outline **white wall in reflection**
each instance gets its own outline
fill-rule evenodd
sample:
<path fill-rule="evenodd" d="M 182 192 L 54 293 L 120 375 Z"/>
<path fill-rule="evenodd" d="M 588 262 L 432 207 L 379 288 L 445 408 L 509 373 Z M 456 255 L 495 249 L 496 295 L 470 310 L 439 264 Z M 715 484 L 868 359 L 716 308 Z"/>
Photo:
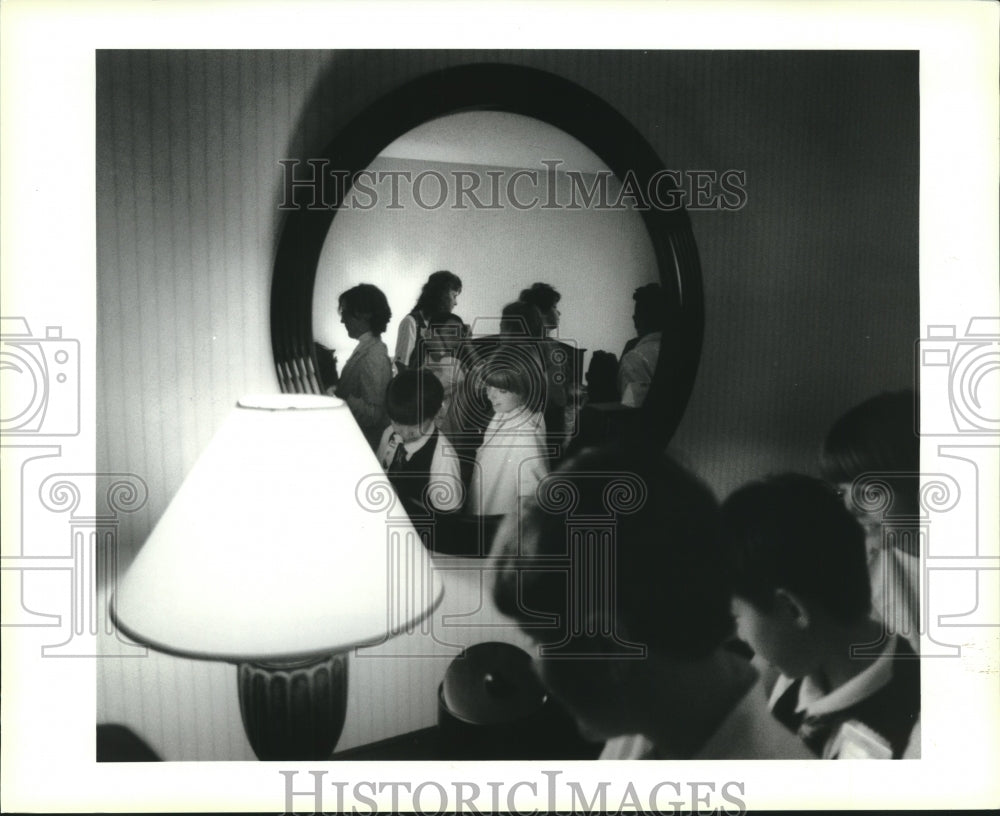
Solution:
<path fill-rule="evenodd" d="M 480 334 L 495 333 L 500 309 L 536 280 L 552 284 L 562 295 L 560 337 L 591 351 L 601 349 L 618 354 L 635 332 L 631 321 L 634 289 L 659 278 L 653 250 L 641 216 L 604 163 L 581 143 L 556 128 L 527 117 L 491 112 L 453 114 L 423 125 L 388 147 L 371 165 L 371 175 L 353 193 L 354 204 L 336 215 L 320 257 L 313 301 L 314 339 L 336 350 L 342 363 L 354 346 L 339 322 L 337 299 L 342 290 L 366 281 L 384 290 L 394 315 L 383 337 L 392 354 L 399 322 L 412 308 L 429 273 L 445 268 L 460 276 L 465 286 L 455 311 Z M 594 184 L 607 183 L 603 191 Z"/>

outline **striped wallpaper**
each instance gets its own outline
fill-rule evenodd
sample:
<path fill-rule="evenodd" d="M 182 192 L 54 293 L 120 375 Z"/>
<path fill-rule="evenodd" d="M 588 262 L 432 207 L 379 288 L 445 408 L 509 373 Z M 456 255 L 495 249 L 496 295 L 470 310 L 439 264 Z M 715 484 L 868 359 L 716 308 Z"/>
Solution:
<path fill-rule="evenodd" d="M 117 51 L 97 53 L 98 470 L 134 474 L 146 482 L 150 498 L 141 512 L 122 516 L 118 539 L 124 562 L 130 560 L 233 402 L 243 393 L 276 390 L 267 322 L 271 268 L 280 222 L 280 159 L 313 156 L 345 122 L 386 90 L 429 69 L 467 62 L 499 59 L 554 71 L 599 94 L 634 122 L 671 169 L 746 170 L 748 202 L 741 211 L 692 213 L 703 268 L 707 311 L 705 346 L 695 393 L 675 441 L 679 453 L 721 494 L 752 477 L 777 469 L 809 470 L 825 426 L 848 406 L 880 390 L 910 385 L 912 344 L 918 333 L 917 251 L 918 57 L 907 52 L 516 52 Z M 233 667 L 152 654 L 146 658 L 98 661 L 98 721 L 128 723 L 167 760 L 252 759 L 239 719 Z M 364 702 L 376 690 L 354 676 L 342 748 L 434 722 L 433 693 L 444 663 L 434 659 L 399 662 L 382 671 L 385 693 Z M 462 609 L 479 591 L 458 582 L 450 600 Z"/>

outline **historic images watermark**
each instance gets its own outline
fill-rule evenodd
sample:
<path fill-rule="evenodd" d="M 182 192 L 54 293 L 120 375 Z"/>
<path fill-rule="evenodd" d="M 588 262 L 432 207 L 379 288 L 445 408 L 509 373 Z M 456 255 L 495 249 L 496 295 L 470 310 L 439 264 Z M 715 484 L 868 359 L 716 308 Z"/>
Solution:
<path fill-rule="evenodd" d="M 995 490 L 985 486 L 995 484 L 997 453 L 1000 448 L 1000 316 L 971 316 L 963 330 L 954 324 L 930 324 L 916 345 L 914 361 L 922 408 L 914 423 L 922 437 L 936 439 L 936 455 L 948 469 L 948 474 L 923 474 L 921 494 L 921 515 L 930 510 L 958 513 L 972 534 L 959 541 L 945 542 L 927 536 L 921 547 L 923 584 L 922 629 L 931 633 L 923 642 L 922 656 L 961 656 L 962 646 L 951 642 L 947 628 L 1000 626 L 995 606 L 989 601 L 995 598 L 996 575 L 1000 569 L 998 542 L 987 532 L 995 528 Z M 950 585 L 958 577 L 965 579 L 965 596 L 970 600 L 966 609 L 942 609 L 940 587 Z M 946 400 L 947 412 L 927 410 Z"/>
<path fill-rule="evenodd" d="M 0 417 L 0 433 L 4 436 L 76 436 L 80 429 L 80 349 L 78 340 L 63 337 L 62 326 L 47 326 L 44 335 L 35 335 L 24 317 L 1 317 L 0 322 L 0 368 L 3 372 L 3 408 Z"/>
<path fill-rule="evenodd" d="M 519 210 L 644 210 L 732 211 L 742 209 L 748 202 L 746 171 L 735 169 L 660 170 L 645 179 L 630 170 L 621 178 L 609 170 L 590 172 L 559 168 L 565 163 L 558 159 L 541 160 L 542 168 L 463 170 L 363 170 L 355 173 L 332 167 L 329 158 L 304 160 L 292 159 L 280 160 L 283 174 L 281 210 L 326 210 L 340 208 L 364 211 L 382 207 L 388 210 L 402 210 L 411 205 L 424 210 L 498 210 L 508 208 Z"/>
<path fill-rule="evenodd" d="M 313 813 L 332 812 L 363 814 L 382 812 L 463 813 L 537 814 L 540 801 L 548 812 L 722 813 L 741 814 L 746 812 L 744 782 L 735 780 L 722 782 L 663 780 L 644 788 L 624 779 L 590 781 L 586 784 L 566 778 L 561 770 L 540 770 L 537 776 L 517 779 L 476 782 L 462 780 L 444 781 L 426 780 L 415 784 L 408 781 L 327 779 L 328 770 L 308 771 L 310 779 L 296 770 L 279 770 L 283 780 L 285 813 Z"/>
<path fill-rule="evenodd" d="M 63 453 L 62 440 L 81 435 L 80 342 L 64 335 L 62 326 L 46 325 L 44 333 L 35 334 L 24 316 L 0 317 L 0 372 L 2 376 L 2 410 L 0 414 L 0 443 L 5 483 L 4 518 L 10 525 L 4 538 L 0 575 L 14 602 L 5 605 L 2 627 L 28 627 L 52 630 L 50 640 L 40 648 L 44 657 L 109 657 L 97 645 L 98 638 L 113 646 L 115 657 L 143 657 L 147 649 L 125 639 L 113 624 L 106 605 L 119 577 L 119 527 L 121 515 L 143 509 L 149 493 L 145 482 L 133 473 L 51 472 Z M 45 589 L 53 589 L 65 602 L 54 609 L 37 599 L 52 597 Z"/>

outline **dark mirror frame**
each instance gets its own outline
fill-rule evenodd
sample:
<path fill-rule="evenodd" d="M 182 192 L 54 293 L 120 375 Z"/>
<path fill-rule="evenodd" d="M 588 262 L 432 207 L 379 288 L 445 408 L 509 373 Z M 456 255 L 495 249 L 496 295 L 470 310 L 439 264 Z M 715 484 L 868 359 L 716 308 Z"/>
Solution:
<path fill-rule="evenodd" d="M 568 133 L 592 150 L 621 180 L 630 172 L 644 191 L 655 174 L 666 167 L 637 129 L 604 100 L 570 81 L 542 70 L 506 64 L 474 64 L 438 70 L 404 84 L 382 97 L 347 124 L 318 157 L 327 169 L 347 173 L 352 182 L 392 142 L 417 126 L 435 118 L 470 110 L 502 111 L 536 118 Z M 679 424 L 693 388 L 701 352 L 704 326 L 704 308 L 700 263 L 688 215 L 683 208 L 667 209 L 654 207 L 640 210 L 654 249 L 660 280 L 666 295 L 668 315 L 653 383 L 635 425 L 643 444 L 665 447 Z M 330 227 L 350 186 L 329 184 L 325 202 L 311 208 L 308 202 L 297 202 L 285 217 L 277 247 L 271 290 L 271 340 L 280 386 L 283 392 L 318 392 L 316 351 L 312 333 L 312 299 L 319 258 Z M 665 193 L 671 189 L 670 176 L 660 176 L 657 182 Z"/>

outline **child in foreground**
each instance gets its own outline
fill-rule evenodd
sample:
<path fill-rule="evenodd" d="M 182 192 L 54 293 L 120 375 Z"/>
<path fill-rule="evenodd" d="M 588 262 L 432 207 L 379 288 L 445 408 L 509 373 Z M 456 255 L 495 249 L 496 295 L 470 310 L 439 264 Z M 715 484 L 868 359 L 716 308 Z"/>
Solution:
<path fill-rule="evenodd" d="M 732 608 L 739 636 L 780 673 L 768 699 L 773 715 L 821 758 L 902 758 L 920 710 L 919 662 L 906 640 L 895 633 L 885 640 L 882 623 L 872 617 L 864 532 L 831 486 L 810 477 L 788 474 L 742 487 L 723 503 L 723 540 L 733 583 Z"/>
<path fill-rule="evenodd" d="M 607 447 L 583 450 L 565 460 L 541 482 L 536 496 L 526 501 L 523 516 L 507 515 L 493 541 L 494 597 L 498 610 L 515 620 L 536 643 L 535 669 L 545 686 L 572 713 L 583 736 L 606 742 L 601 759 L 813 759 L 803 743 L 771 717 L 759 674 L 747 659 L 726 647 L 733 630 L 727 576 L 719 571 L 719 505 L 709 489 L 697 478 L 664 455 L 651 451 Z"/>
<path fill-rule="evenodd" d="M 834 422 L 824 441 L 819 461 L 821 475 L 838 490 L 846 506 L 865 530 L 869 574 L 872 591 L 873 614 L 882 621 L 887 632 L 902 634 L 919 654 L 920 622 L 919 592 L 920 576 L 919 438 L 915 430 L 915 395 L 912 389 L 879 394 L 853 407 Z"/>

